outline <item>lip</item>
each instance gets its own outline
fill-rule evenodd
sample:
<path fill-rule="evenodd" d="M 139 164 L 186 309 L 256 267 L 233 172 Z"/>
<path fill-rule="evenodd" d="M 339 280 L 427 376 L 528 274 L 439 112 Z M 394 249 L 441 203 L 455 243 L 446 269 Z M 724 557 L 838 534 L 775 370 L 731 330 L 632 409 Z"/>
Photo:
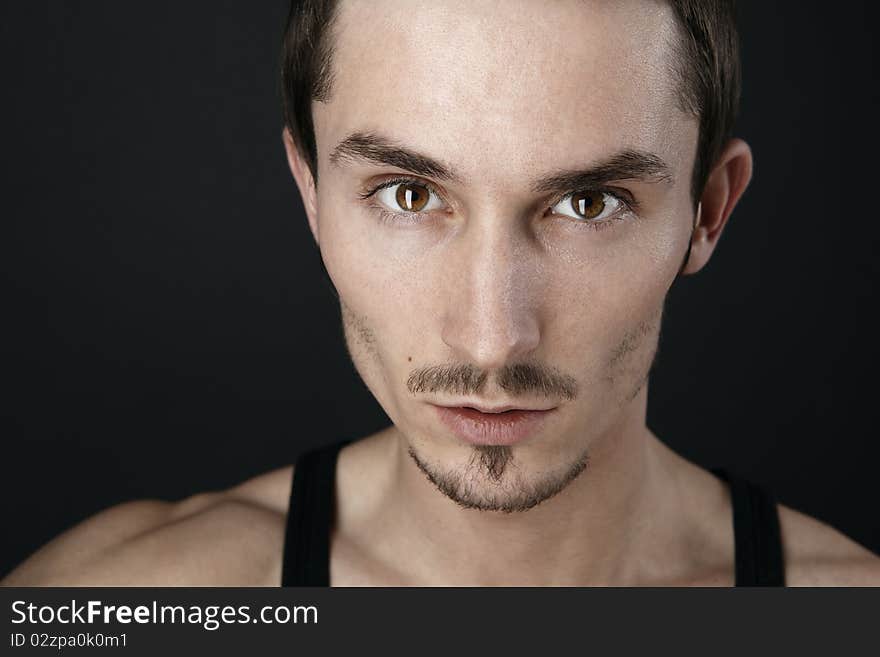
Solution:
<path fill-rule="evenodd" d="M 528 408 L 520 406 L 507 405 L 496 407 L 485 407 L 477 403 L 470 403 L 466 401 L 464 403 L 450 404 L 437 404 L 435 405 L 451 408 L 468 408 L 476 410 L 486 414 L 493 414 L 505 412 L 511 410 L 536 411 L 552 410 L 553 407 L 547 408 Z"/>
<path fill-rule="evenodd" d="M 547 418 L 556 409 L 536 410 L 513 409 L 502 412 L 486 413 L 469 407 L 445 407 L 435 406 L 439 420 L 460 439 L 475 445 L 511 445 L 521 442 L 538 432 Z"/>

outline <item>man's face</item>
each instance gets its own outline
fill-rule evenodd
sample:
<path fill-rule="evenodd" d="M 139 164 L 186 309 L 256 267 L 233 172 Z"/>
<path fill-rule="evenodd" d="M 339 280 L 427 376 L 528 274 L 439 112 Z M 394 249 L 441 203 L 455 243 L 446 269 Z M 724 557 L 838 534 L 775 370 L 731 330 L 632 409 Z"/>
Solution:
<path fill-rule="evenodd" d="M 561 489 L 584 469 L 587 459 L 605 454 L 623 428 L 640 429 L 644 423 L 646 379 L 656 349 L 664 298 L 684 258 L 693 223 L 690 183 L 698 132 L 697 120 L 679 109 L 672 45 L 678 37 L 672 11 L 663 2 L 414 0 L 343 1 L 334 36 L 333 86 L 330 103 L 313 103 L 319 168 L 314 229 L 326 267 L 340 297 L 347 346 L 359 374 L 408 442 L 414 460 L 448 496 L 469 507 L 506 510 L 527 509 Z M 434 404 L 452 405 L 474 399 L 488 406 L 555 407 L 536 433 L 510 447 L 481 448 L 460 440 L 438 418 Z M 400 158 L 395 166 L 368 158 L 395 146 L 430 157 L 451 175 L 429 168 L 413 174 Z M 594 176 L 577 178 L 559 174 L 588 170 Z M 378 185 L 398 181 L 369 195 Z"/>

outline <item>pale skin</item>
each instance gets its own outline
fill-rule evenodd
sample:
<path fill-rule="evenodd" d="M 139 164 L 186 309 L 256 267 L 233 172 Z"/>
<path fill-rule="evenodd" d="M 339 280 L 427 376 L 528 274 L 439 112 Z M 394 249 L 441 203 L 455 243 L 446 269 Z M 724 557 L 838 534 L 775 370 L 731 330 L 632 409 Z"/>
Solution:
<path fill-rule="evenodd" d="M 657 345 L 663 302 L 690 246 L 685 276 L 704 268 L 752 174 L 752 151 L 740 138 L 726 143 L 695 208 L 690 193 L 698 121 L 680 107 L 672 78 L 669 45 L 676 37 L 673 15 L 662 2 L 515 2 L 459 1 L 406 3 L 418 20 L 410 25 L 396 1 L 344 2 L 335 36 L 334 85 L 330 102 L 313 104 L 318 156 L 318 186 L 286 131 L 283 144 L 314 236 L 340 298 L 347 347 L 357 370 L 394 424 L 341 450 L 337 473 L 337 518 L 331 545 L 331 585 L 733 585 L 733 534 L 728 489 L 711 474 L 667 448 L 645 425 L 649 370 Z M 292 468 L 286 466 L 225 490 L 198 494 L 179 502 L 144 500 L 111 508 L 62 533 L 3 579 L 4 585 L 278 585 Z M 447 365 L 475 367 L 489 376 L 472 398 L 490 405 L 509 403 L 557 408 L 544 430 L 512 448 L 513 466 L 497 484 L 474 474 L 472 494 L 479 498 L 515 496 L 519 487 L 564 471 L 586 451 L 590 465 L 561 491 L 526 511 L 510 513 L 462 508 L 427 479 L 407 452 L 411 449 L 440 473 L 464 470 L 473 450 L 435 422 L 429 402 L 451 402 L 463 396 L 449 389 L 413 393 L 405 383 L 415 369 Z M 880 559 L 827 524 L 779 505 L 788 585 L 880 585 Z M 566 213 L 558 194 L 533 192 L 533 181 L 563 169 L 587 169 L 625 150 L 651 154 L 665 165 L 665 174 L 614 180 L 607 188 L 625 191 L 638 205 L 597 231 Z M 455 180 L 439 179 L 356 157 L 330 158 L 335 146 L 353 134 L 372 133 L 434 159 L 455 173 Z M 437 190 L 416 223 L 382 223 L 376 206 L 394 212 L 395 186 L 362 200 L 357 193 L 403 175 Z M 575 385 L 571 399 L 528 391 L 514 396 L 497 385 L 500 368 L 522 362 L 540 365 Z"/>

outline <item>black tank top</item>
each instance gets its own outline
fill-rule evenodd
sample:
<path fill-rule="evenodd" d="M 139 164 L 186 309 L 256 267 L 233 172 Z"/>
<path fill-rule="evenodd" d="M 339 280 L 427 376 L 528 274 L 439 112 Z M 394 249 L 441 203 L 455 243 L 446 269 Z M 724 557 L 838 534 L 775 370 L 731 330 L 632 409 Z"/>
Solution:
<path fill-rule="evenodd" d="M 303 453 L 297 461 L 292 483 L 284 546 L 281 586 L 329 586 L 330 536 L 334 513 L 334 488 L 337 457 L 340 449 L 352 441 L 346 440 Z M 730 486 L 735 544 L 735 586 L 784 586 L 784 567 L 778 515 L 774 496 L 768 491 L 723 468 L 711 468 L 712 472 Z"/>

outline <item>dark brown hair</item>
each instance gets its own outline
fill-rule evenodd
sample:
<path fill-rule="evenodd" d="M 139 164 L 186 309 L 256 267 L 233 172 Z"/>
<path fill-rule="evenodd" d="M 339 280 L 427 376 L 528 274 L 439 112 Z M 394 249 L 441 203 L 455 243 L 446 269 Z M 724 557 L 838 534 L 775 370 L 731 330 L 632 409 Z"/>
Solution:
<path fill-rule="evenodd" d="M 699 117 L 699 136 L 690 192 L 696 206 L 707 178 L 725 143 L 731 136 L 739 102 L 741 78 L 734 0 L 667 0 L 674 9 L 682 33 L 675 47 L 677 52 L 675 74 L 678 79 L 682 108 Z M 317 153 L 311 107 L 312 101 L 327 101 L 333 85 L 332 56 L 332 33 L 338 7 L 338 0 L 292 0 L 282 45 L 280 82 L 284 122 L 317 184 Z"/>

